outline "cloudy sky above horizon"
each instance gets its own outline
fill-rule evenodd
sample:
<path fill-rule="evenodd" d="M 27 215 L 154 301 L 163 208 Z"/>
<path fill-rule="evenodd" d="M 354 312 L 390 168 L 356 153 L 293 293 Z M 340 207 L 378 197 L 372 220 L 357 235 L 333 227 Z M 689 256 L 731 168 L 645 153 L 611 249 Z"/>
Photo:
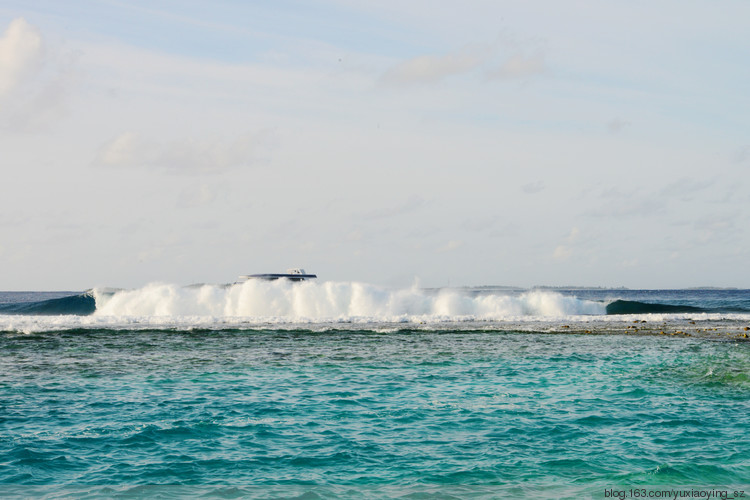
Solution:
<path fill-rule="evenodd" d="M 750 287 L 750 55 L 750 3 L 742 1 L 528 1 L 415 2 L 330 0 L 300 1 L 34 1 L 5 0 L 0 9 L 0 289 L 51 290 L 111 286 L 134 287 L 155 281 L 178 283 L 228 282 L 243 274 L 303 267 L 326 280 L 361 281 L 390 286 L 501 285 L 571 285 L 667 288 L 698 286 Z"/>

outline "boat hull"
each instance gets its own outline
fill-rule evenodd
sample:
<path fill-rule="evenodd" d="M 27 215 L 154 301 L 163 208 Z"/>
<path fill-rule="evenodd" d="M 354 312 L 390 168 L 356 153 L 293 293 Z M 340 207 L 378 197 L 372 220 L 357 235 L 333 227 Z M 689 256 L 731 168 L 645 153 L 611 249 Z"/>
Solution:
<path fill-rule="evenodd" d="M 274 273 L 267 273 L 263 274 L 256 274 L 241 276 L 241 279 L 246 280 L 253 279 L 268 280 L 287 279 L 291 281 L 304 281 L 304 280 L 317 278 L 317 275 L 313 274 L 308 274 Z"/>

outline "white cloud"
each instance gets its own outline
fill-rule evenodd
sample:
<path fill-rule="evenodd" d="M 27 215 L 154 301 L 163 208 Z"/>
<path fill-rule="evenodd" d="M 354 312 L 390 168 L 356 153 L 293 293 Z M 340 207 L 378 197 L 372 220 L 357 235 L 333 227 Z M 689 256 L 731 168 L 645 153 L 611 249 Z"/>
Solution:
<path fill-rule="evenodd" d="M 146 152 L 146 147 L 138 136 L 131 132 L 124 132 L 105 146 L 100 153 L 97 162 L 110 166 L 126 166 L 140 164 L 148 155 Z"/>
<path fill-rule="evenodd" d="M 523 192 L 527 194 L 534 194 L 540 192 L 545 189 L 546 186 L 544 180 L 538 180 L 538 181 L 525 184 L 522 187 Z"/>
<path fill-rule="evenodd" d="M 734 163 L 742 163 L 746 161 L 750 156 L 750 145 L 746 145 L 740 148 L 734 153 L 733 158 Z"/>
<path fill-rule="evenodd" d="M 627 127 L 631 125 L 630 121 L 623 120 L 617 117 L 608 122 L 606 125 L 607 129 L 610 133 L 615 134 L 620 132 Z"/>
<path fill-rule="evenodd" d="M 667 206 L 666 200 L 655 195 L 652 189 L 633 188 L 624 192 L 617 188 L 604 190 L 599 197 L 604 201 L 597 207 L 590 207 L 585 209 L 582 214 L 588 216 L 609 219 L 617 219 L 633 217 L 642 217 L 653 218 L 654 216 L 666 214 Z"/>
<path fill-rule="evenodd" d="M 482 232 L 494 229 L 502 222 L 502 218 L 497 215 L 491 214 L 472 214 L 472 217 L 465 219 L 461 225 L 462 229 L 471 232 Z"/>
<path fill-rule="evenodd" d="M 376 209 L 363 214 L 363 217 L 367 219 L 386 219 L 401 216 L 418 210 L 424 206 L 426 202 L 423 198 L 417 195 L 413 195 L 402 202 L 385 208 Z"/>
<path fill-rule="evenodd" d="M 696 238 L 699 243 L 703 244 L 712 242 L 723 241 L 737 237 L 737 232 L 735 226 L 735 219 L 730 215 L 719 215 L 715 214 L 704 217 L 693 222 Z"/>
<path fill-rule="evenodd" d="M 507 59 L 499 68 L 488 72 L 488 77 L 492 79 L 522 79 L 541 74 L 546 71 L 545 60 L 543 54 L 535 54 L 530 56 L 526 56 L 522 54 L 516 54 Z"/>
<path fill-rule="evenodd" d="M 480 50 L 466 49 L 460 52 L 441 55 L 423 55 L 404 61 L 389 69 L 383 76 L 383 82 L 391 84 L 435 83 L 449 76 L 469 72 L 484 62 L 485 56 Z"/>
<path fill-rule="evenodd" d="M 463 241 L 459 240 L 450 240 L 442 246 L 437 249 L 437 252 L 440 253 L 450 252 L 459 248 L 463 245 Z"/>
<path fill-rule="evenodd" d="M 66 111 L 65 104 L 71 85 L 77 76 L 76 67 L 78 54 L 66 51 L 56 46 L 50 48 L 36 27 L 32 26 L 23 18 L 17 18 L 11 22 L 0 40 L 0 126 L 15 132 L 37 131 L 58 120 Z"/>
<path fill-rule="evenodd" d="M 209 204 L 216 199 L 216 193 L 207 185 L 204 184 L 197 187 L 184 190 L 179 196 L 177 203 L 178 208 L 198 208 Z"/>
<path fill-rule="evenodd" d="M 470 73 L 483 68 L 485 77 L 490 80 L 507 79 L 525 79 L 545 73 L 547 69 L 544 52 L 536 43 L 518 41 L 501 37 L 492 43 L 468 45 L 459 50 L 440 55 L 422 55 L 400 62 L 386 71 L 381 78 L 382 83 L 399 85 L 436 83 L 448 77 Z"/>
<path fill-rule="evenodd" d="M 94 162 L 97 165 L 126 168 L 149 167 L 162 168 L 172 172 L 199 172 L 203 173 L 222 172 L 233 168 L 256 165 L 259 161 L 258 151 L 266 145 L 268 133 L 263 131 L 238 135 L 233 140 L 184 138 L 171 142 L 152 140 L 132 132 L 124 132 L 103 146 Z"/>
<path fill-rule="evenodd" d="M 556 247 L 556 248 L 553 254 L 554 259 L 560 261 L 568 260 L 572 255 L 572 249 L 569 247 L 564 245 L 560 245 Z"/>
<path fill-rule="evenodd" d="M 570 259 L 573 255 L 574 251 L 573 248 L 580 236 L 580 231 L 577 227 L 573 227 L 568 235 L 565 239 L 564 243 L 557 246 L 554 251 L 553 258 L 558 261 L 564 261 Z"/>
<path fill-rule="evenodd" d="M 43 45 L 41 36 L 37 30 L 22 18 L 17 18 L 11 22 L 0 40 L 0 99 L 8 96 L 38 69 L 42 57 Z"/>
<path fill-rule="evenodd" d="M 716 178 L 703 180 L 699 180 L 683 177 L 663 187 L 656 196 L 661 197 L 683 197 L 696 194 L 709 188 L 716 183 Z M 693 199 L 691 198 L 687 198 L 688 201 Z"/>

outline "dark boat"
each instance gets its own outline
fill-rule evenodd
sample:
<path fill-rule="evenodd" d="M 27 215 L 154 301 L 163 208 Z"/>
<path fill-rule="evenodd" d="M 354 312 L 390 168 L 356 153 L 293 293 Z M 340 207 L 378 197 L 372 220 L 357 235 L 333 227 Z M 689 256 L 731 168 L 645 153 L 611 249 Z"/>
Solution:
<path fill-rule="evenodd" d="M 252 279 L 268 280 L 287 279 L 291 281 L 304 281 L 304 280 L 317 278 L 317 275 L 306 273 L 304 269 L 298 268 L 286 270 L 286 273 L 270 273 L 246 275 L 240 276 L 240 281 L 244 281 Z"/>

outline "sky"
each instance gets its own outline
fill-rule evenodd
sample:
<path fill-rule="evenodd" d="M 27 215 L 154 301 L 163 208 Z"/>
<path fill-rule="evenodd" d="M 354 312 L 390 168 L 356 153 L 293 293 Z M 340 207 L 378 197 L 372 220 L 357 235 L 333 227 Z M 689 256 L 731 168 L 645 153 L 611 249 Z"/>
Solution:
<path fill-rule="evenodd" d="M 226 283 L 242 275 L 302 267 L 324 280 L 365 282 L 387 286 L 535 285 L 670 288 L 706 286 L 750 288 L 750 3 L 744 0 L 574 1 L 275 0 L 239 1 L 2 0 L 0 12 L 0 290 L 81 290 L 98 286 L 137 287 L 150 283 Z"/>

